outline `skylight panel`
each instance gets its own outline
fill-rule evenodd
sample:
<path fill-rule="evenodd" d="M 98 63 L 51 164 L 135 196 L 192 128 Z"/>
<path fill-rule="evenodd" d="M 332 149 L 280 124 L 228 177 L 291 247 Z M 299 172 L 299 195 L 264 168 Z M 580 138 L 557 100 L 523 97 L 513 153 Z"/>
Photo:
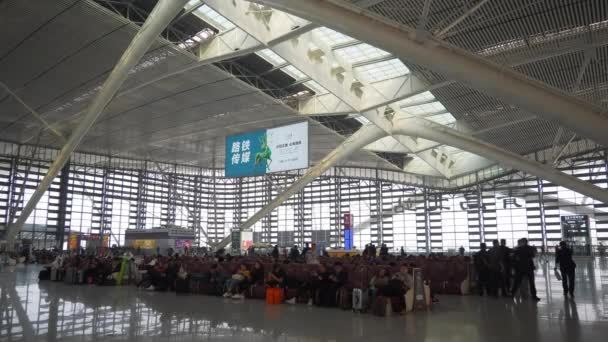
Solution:
<path fill-rule="evenodd" d="M 454 123 L 456 120 L 452 115 L 451 113 L 443 113 L 445 114 L 434 115 L 426 117 L 426 119 L 443 125 L 448 125 Z"/>
<path fill-rule="evenodd" d="M 358 121 L 364 125 L 369 123 L 370 121 L 365 117 L 361 115 L 357 115 L 353 117 L 355 118 L 354 119 Z"/>
<path fill-rule="evenodd" d="M 393 78 L 408 74 L 409 70 L 398 58 L 389 60 L 361 66 L 354 69 L 357 76 L 360 80 L 368 82 L 374 82 Z"/>
<path fill-rule="evenodd" d="M 361 62 L 376 59 L 390 55 L 390 53 L 367 44 L 361 43 L 363 44 L 359 44 L 338 49 L 335 52 L 342 60 L 347 61 L 352 64 L 360 63 Z"/>
<path fill-rule="evenodd" d="M 215 11 L 211 7 L 204 5 L 197 9 L 194 13 L 200 15 L 204 19 L 208 19 L 211 25 L 215 26 L 217 28 L 221 31 L 226 31 L 231 29 L 235 27 L 235 25 L 227 19 Z"/>
<path fill-rule="evenodd" d="M 441 103 L 437 101 L 438 102 L 427 103 L 429 104 L 424 104 L 416 106 L 408 107 L 404 109 L 403 110 L 408 113 L 415 115 L 421 115 L 439 112 L 441 111 L 445 111 L 446 109 Z"/>
<path fill-rule="evenodd" d="M 256 53 L 274 66 L 283 64 L 287 63 L 284 59 L 271 50 L 269 49 L 265 49 L 257 52 Z"/>
<path fill-rule="evenodd" d="M 412 96 L 398 102 L 398 106 L 403 106 L 415 103 L 418 103 L 428 101 L 436 99 L 430 91 L 427 91 L 420 94 Z"/>
<path fill-rule="evenodd" d="M 343 44 L 350 42 L 355 41 L 355 39 L 349 36 L 345 35 L 341 33 L 325 27 L 321 27 L 316 29 L 313 31 L 316 36 L 328 46 L 331 47 L 338 45 Z"/>
<path fill-rule="evenodd" d="M 281 69 L 284 72 L 291 76 L 297 81 L 299 81 L 306 78 L 307 76 L 298 69 L 293 66 L 294 65 L 290 65 L 286 67 Z"/>
<path fill-rule="evenodd" d="M 305 85 L 305 86 L 312 90 L 318 95 L 320 95 L 328 93 L 328 91 L 318 83 L 315 81 L 313 80 L 302 83 Z"/>

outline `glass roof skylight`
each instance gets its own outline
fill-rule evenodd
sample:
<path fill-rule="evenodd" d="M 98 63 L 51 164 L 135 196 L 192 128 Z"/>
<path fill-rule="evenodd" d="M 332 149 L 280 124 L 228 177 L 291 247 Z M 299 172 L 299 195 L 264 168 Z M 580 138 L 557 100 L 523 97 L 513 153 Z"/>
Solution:
<path fill-rule="evenodd" d="M 352 114 L 348 116 L 351 117 L 358 121 L 364 125 L 370 122 L 367 118 L 361 115 L 357 114 Z"/>
<path fill-rule="evenodd" d="M 318 95 L 324 94 L 328 93 L 328 91 L 318 83 L 316 81 L 312 80 L 304 83 L 303 84 L 307 87 L 312 90 Z"/>
<path fill-rule="evenodd" d="M 442 111 L 446 111 L 446 108 L 438 101 L 434 102 L 405 108 L 403 111 L 414 115 L 421 115 L 440 112 Z"/>
<path fill-rule="evenodd" d="M 389 79 L 408 74 L 409 70 L 398 58 L 385 61 L 363 65 L 354 69 L 357 76 L 361 81 L 372 82 Z"/>
<path fill-rule="evenodd" d="M 298 69 L 293 66 L 294 65 L 290 65 L 286 67 L 281 69 L 284 72 L 291 76 L 297 81 L 307 78 L 307 76 Z"/>
<path fill-rule="evenodd" d="M 227 19 L 215 11 L 207 5 L 203 5 L 193 12 L 198 15 L 204 20 L 215 27 L 221 31 L 226 31 L 231 29 L 235 27 L 235 25 Z M 187 6 L 191 4 L 189 3 Z"/>
<path fill-rule="evenodd" d="M 412 104 L 434 100 L 435 98 L 430 91 L 427 91 L 420 94 L 412 96 L 398 102 L 398 106 L 404 106 Z"/>
<path fill-rule="evenodd" d="M 274 66 L 275 66 L 287 63 L 283 58 L 278 55 L 273 51 L 269 49 L 265 49 L 257 52 L 256 53 Z"/>
<path fill-rule="evenodd" d="M 371 45 L 362 43 L 353 46 L 349 46 L 339 49 L 335 50 L 335 52 L 343 61 L 347 61 L 352 64 L 356 64 L 362 62 L 371 60 L 376 59 L 390 55 L 389 53 L 385 51 L 372 46 Z"/>
<path fill-rule="evenodd" d="M 341 33 L 325 27 L 314 29 L 313 33 L 325 44 L 329 47 L 331 47 L 342 44 L 350 42 L 355 41 L 355 39 L 349 36 L 345 35 Z"/>
<path fill-rule="evenodd" d="M 426 117 L 426 119 L 443 125 L 448 125 L 453 123 L 456 121 L 452 114 L 450 113 L 443 113 L 445 114 L 434 115 Z"/>

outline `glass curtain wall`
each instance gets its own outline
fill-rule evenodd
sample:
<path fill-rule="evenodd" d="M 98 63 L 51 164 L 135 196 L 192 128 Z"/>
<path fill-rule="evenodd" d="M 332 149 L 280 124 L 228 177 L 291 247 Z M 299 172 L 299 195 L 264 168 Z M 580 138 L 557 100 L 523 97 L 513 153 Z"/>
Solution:
<path fill-rule="evenodd" d="M 361 168 L 361 177 L 347 176 L 337 167 L 310 184 L 253 226 L 254 241 L 284 246 L 314 242 L 327 247 L 343 247 L 343 215 L 350 212 L 354 218 L 354 245 L 361 249 L 366 243 L 385 244 L 395 251 L 403 247 L 409 252 L 457 250 L 461 245 L 468 250 L 476 250 L 480 243 L 504 238 L 512 247 L 519 238 L 526 237 L 536 246 L 554 246 L 562 237 L 560 217 L 572 215 L 587 215 L 589 219 L 589 242 L 594 245 L 608 240 L 608 206 L 577 193 L 530 175 L 514 173 L 477 185 L 455 190 L 427 189 L 380 179 L 377 172 Z M 144 229 L 173 225 L 196 230 L 199 245 L 204 246 L 221 239 L 243 223 L 301 175 L 302 171 L 261 177 L 237 178 L 223 178 L 221 171 L 174 165 L 162 165 L 162 170 L 150 163 L 109 159 L 101 156 L 86 156 L 72 161 L 67 169 L 66 184 L 58 177 L 28 220 L 20 238 L 33 240 L 34 247 L 51 247 L 56 244 L 58 228 L 82 234 L 111 233 L 111 244 L 122 245 L 126 229 Z M 48 162 L 11 155 L 0 156 L 0 228 L 18 215 L 49 166 Z M 558 167 L 565 172 L 603 188 L 607 187 L 606 150 L 597 151 L 565 160 Z M 65 194 L 65 205 L 61 205 L 61 194 Z"/>

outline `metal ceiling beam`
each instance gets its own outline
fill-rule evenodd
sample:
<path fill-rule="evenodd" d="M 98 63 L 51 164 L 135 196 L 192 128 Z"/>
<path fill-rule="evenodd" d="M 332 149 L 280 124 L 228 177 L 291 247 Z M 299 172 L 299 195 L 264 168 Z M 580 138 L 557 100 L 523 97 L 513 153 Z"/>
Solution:
<path fill-rule="evenodd" d="M 300 1 L 278 0 L 254 0 L 315 22 L 374 45 L 410 62 L 429 68 L 463 84 L 506 102 L 516 105 L 522 109 L 551 121 L 556 121 L 581 136 L 589 138 L 608 147 L 608 119 L 601 115 L 601 109 L 515 71 L 495 64 L 456 47 L 434 39 L 429 39 L 421 42 L 414 39 L 414 33 L 408 28 L 397 25 L 386 18 L 365 13 L 352 4 L 336 0 L 329 1 L 319 0 Z"/>
<path fill-rule="evenodd" d="M 46 129 L 50 130 L 53 134 L 62 139 L 62 142 L 65 142 L 66 139 L 62 132 L 57 129 L 49 124 L 36 110 L 31 107 L 6 85 L 2 82 L 0 82 L 0 87 L 4 88 L 7 92 L 11 95 L 33 115 L 42 125 Z"/>
<path fill-rule="evenodd" d="M 425 0 L 422 12 L 419 18 L 418 25 L 417 23 L 416 29 L 419 31 L 424 31 L 428 22 L 428 17 L 432 3 L 433 0 Z"/>
<path fill-rule="evenodd" d="M 420 137 L 425 139 L 432 140 L 470 152 L 498 162 L 499 164 L 537 176 L 604 203 L 608 203 L 608 191 L 557 170 L 550 166 L 533 161 L 511 152 L 491 144 L 485 142 L 444 126 L 436 124 L 424 119 L 403 119 L 395 122 L 394 133 Z"/>
<path fill-rule="evenodd" d="M 368 8 L 381 3 L 385 1 L 383 0 L 355 0 L 354 3 L 356 5 L 362 8 Z"/>
<path fill-rule="evenodd" d="M 484 5 L 489 0 L 481 0 L 481 1 L 466 11 L 460 16 L 440 31 L 435 34 L 435 36 L 439 39 L 443 39 L 449 32 L 451 30 L 471 15 Z"/>
<path fill-rule="evenodd" d="M 313 32 L 307 32 L 290 41 L 272 46 L 272 50 L 278 55 L 335 95 L 339 100 L 333 102 L 339 108 L 350 107 L 390 134 L 391 122 L 384 116 L 385 104 L 389 103 L 424 92 L 429 88 L 429 84 L 411 74 L 370 84 L 357 78 L 351 64 L 338 58 L 332 48 L 316 37 Z M 272 16 L 263 18 L 247 15 L 251 3 L 240 0 L 229 2 L 218 0 L 207 0 L 206 4 L 260 41 L 264 41 L 268 30 L 272 31 L 275 25 L 284 25 L 275 21 L 274 15 L 285 15 L 281 12 L 273 12 Z M 441 163 L 430 153 L 422 153 L 419 157 L 426 162 L 441 175 L 450 178 L 450 170 L 446 166 L 454 163 Z M 396 137 L 396 139 L 411 151 L 417 149 L 416 142 L 406 137 Z"/>
<path fill-rule="evenodd" d="M 251 227 L 261 219 L 270 213 L 297 192 L 305 188 L 305 186 L 315 180 L 327 170 L 341 161 L 350 155 L 358 151 L 366 145 L 386 135 L 385 131 L 372 124 L 367 124 L 362 127 L 331 152 L 316 165 L 312 167 L 297 180 L 288 187 L 276 197 L 244 222 L 239 228 L 241 230 L 247 229 Z M 231 236 L 229 235 L 213 247 L 217 249 L 224 248 L 230 243 Z"/>
<path fill-rule="evenodd" d="M 100 90 L 96 95 L 86 113 L 72 133 L 33 194 L 25 206 L 16 222 L 9 224 L 7 235 L 7 242 L 10 249 L 14 248 L 14 241 L 16 236 L 20 231 L 39 201 L 68 160 L 73 152 L 99 116 L 114 97 L 120 87 L 127 78 L 129 70 L 136 65 L 161 33 L 189 0 L 160 0 L 156 5 L 118 62 Z"/>
<path fill-rule="evenodd" d="M 482 56 L 499 64 L 505 64 L 514 67 L 574 53 L 581 51 L 594 49 L 608 45 L 608 29 L 599 29 L 593 31 L 589 34 L 580 34 L 573 37 L 567 37 L 567 39 L 543 39 L 528 41 L 520 47 L 516 47 L 511 49 L 498 49 L 494 50 L 491 48 L 487 49 L 488 52 Z M 572 28 L 573 31 L 581 28 Z"/>

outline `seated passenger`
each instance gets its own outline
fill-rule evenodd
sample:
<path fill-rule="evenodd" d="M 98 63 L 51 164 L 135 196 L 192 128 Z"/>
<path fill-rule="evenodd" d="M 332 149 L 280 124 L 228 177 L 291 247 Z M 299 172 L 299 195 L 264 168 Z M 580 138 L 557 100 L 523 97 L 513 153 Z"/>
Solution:
<path fill-rule="evenodd" d="M 227 276 L 218 265 L 217 263 L 213 263 L 208 273 L 205 276 L 210 285 L 211 289 L 211 294 L 218 296 L 222 294 L 223 288 L 226 281 Z"/>
<path fill-rule="evenodd" d="M 336 296 L 339 289 L 347 283 L 348 276 L 341 263 L 337 262 L 334 266 L 334 271 L 327 274 L 326 278 L 324 277 L 321 281 L 319 291 L 319 306 L 336 306 Z"/>
<path fill-rule="evenodd" d="M 379 290 L 387 286 L 390 280 L 390 276 L 388 271 L 384 268 L 379 268 L 375 274 L 370 281 L 369 286 L 369 291 L 371 299 L 373 299 Z"/>
<path fill-rule="evenodd" d="M 243 299 L 244 295 L 242 294 L 243 290 L 243 285 L 247 283 L 251 280 L 251 273 L 247 268 L 245 264 L 240 264 L 239 268 L 231 277 L 227 282 L 226 286 L 227 290 L 223 296 L 226 298 L 232 297 L 234 299 Z"/>
<path fill-rule="evenodd" d="M 253 266 L 251 273 L 251 285 L 262 285 L 264 282 L 264 269 L 261 264 L 261 263 L 256 261 Z"/>
<path fill-rule="evenodd" d="M 167 289 L 168 285 L 166 272 L 167 268 L 165 264 L 158 259 L 154 266 L 149 272 L 150 282 L 152 283 L 145 289 L 153 291 L 156 290 L 163 291 Z"/>
<path fill-rule="evenodd" d="M 272 270 L 269 274 L 266 283 L 267 286 L 270 287 L 284 288 L 286 284 L 286 275 L 285 271 L 281 268 L 279 264 L 274 264 L 272 268 Z"/>
<path fill-rule="evenodd" d="M 407 265 L 403 264 L 400 268 L 400 270 L 393 275 L 388 283 L 385 287 L 378 291 L 378 295 L 389 296 L 403 296 L 407 290 L 413 287 L 413 278 L 409 273 L 409 269 Z"/>
<path fill-rule="evenodd" d="M 318 291 L 320 287 L 321 282 L 329 277 L 329 274 L 326 269 L 324 265 L 320 264 L 317 270 L 307 271 L 304 277 L 304 281 L 297 286 L 297 293 L 296 297 L 291 299 L 286 302 L 289 304 L 295 304 L 298 297 L 299 298 L 307 298 L 308 304 L 310 307 L 314 302 L 318 302 L 317 297 Z"/>

